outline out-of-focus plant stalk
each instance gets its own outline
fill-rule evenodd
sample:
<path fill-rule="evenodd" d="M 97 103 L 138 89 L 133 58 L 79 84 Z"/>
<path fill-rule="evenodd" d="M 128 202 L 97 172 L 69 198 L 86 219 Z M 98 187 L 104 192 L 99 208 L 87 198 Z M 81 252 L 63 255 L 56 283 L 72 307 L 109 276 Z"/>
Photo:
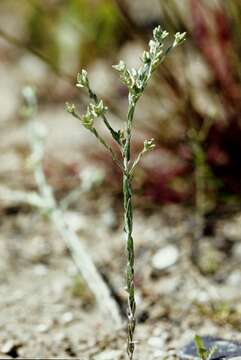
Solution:
<path fill-rule="evenodd" d="M 29 86 L 23 90 L 23 95 L 25 102 L 23 109 L 23 115 L 29 120 L 29 137 L 31 152 L 28 162 L 32 169 L 38 189 L 38 193 L 31 194 L 24 200 L 39 208 L 41 212 L 47 215 L 54 225 L 58 232 L 65 242 L 75 263 L 78 270 L 85 281 L 88 287 L 93 294 L 103 314 L 111 317 L 113 328 L 118 329 L 121 327 L 121 319 L 118 306 L 113 298 L 107 285 L 103 280 L 96 267 L 89 255 L 87 250 L 78 237 L 76 233 L 66 221 L 63 210 L 68 204 L 69 199 L 68 194 L 65 202 L 63 199 L 59 205 L 56 201 L 52 189 L 49 185 L 46 178 L 43 167 L 44 146 L 46 135 L 46 129 L 42 124 L 33 119 L 35 115 L 37 102 L 34 92 Z"/>
<path fill-rule="evenodd" d="M 193 262 L 198 266 L 200 240 L 203 236 L 205 223 L 205 216 L 210 209 L 214 206 L 213 202 L 208 193 L 208 189 L 212 186 L 213 189 L 214 185 L 214 177 L 209 166 L 206 158 L 205 149 L 205 142 L 208 136 L 210 128 L 213 123 L 212 119 L 205 119 L 202 126 L 199 130 L 192 126 L 188 132 L 188 136 L 193 158 L 194 170 L 195 196 L 195 217 L 194 222 L 195 222 L 192 246 L 191 252 Z M 212 194 L 213 199 L 215 194 Z"/>

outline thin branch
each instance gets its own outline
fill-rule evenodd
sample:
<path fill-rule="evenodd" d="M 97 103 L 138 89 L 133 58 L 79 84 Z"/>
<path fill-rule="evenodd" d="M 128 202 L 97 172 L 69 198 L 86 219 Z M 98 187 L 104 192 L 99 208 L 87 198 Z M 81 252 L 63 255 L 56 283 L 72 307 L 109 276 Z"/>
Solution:
<path fill-rule="evenodd" d="M 27 192 L 16 190 L 9 189 L 8 187 L 4 186 L 0 186 L 0 199 L 1 207 L 11 206 L 16 205 L 27 205 L 36 207 L 40 209 L 42 209 L 46 208 L 46 204 L 37 192 Z"/>
<path fill-rule="evenodd" d="M 91 131 L 94 135 L 99 141 L 110 153 L 114 162 L 115 162 L 122 171 L 124 171 L 123 167 L 121 163 L 118 159 L 115 153 L 109 144 L 107 144 L 105 140 L 101 137 L 95 128 L 94 127 Z"/>
<path fill-rule="evenodd" d="M 144 148 L 138 155 L 136 159 L 134 161 L 131 167 L 130 172 L 130 176 L 133 177 L 135 169 L 141 160 L 143 156 L 146 152 Z"/>
<path fill-rule="evenodd" d="M 87 114 L 82 117 L 81 116 L 76 110 L 75 105 L 73 104 L 68 104 L 67 102 L 67 110 L 69 113 L 80 121 L 86 129 L 90 131 L 97 139 L 106 149 L 110 153 L 113 160 L 121 170 L 122 171 L 124 171 L 124 169 L 121 163 L 118 159 L 117 156 L 112 148 L 98 132 L 96 128 L 93 127 L 93 122 L 95 121 L 91 118 L 92 117 L 88 118 L 88 122 L 85 122 L 85 117 L 86 119 Z M 90 116 L 89 113 L 88 116 Z"/>
<path fill-rule="evenodd" d="M 72 203 L 76 202 L 77 199 L 79 199 L 83 192 L 84 191 L 80 188 L 78 188 L 71 191 L 65 198 L 60 201 L 59 205 L 60 207 L 63 211 L 69 208 L 69 207 Z"/>
<path fill-rule="evenodd" d="M 113 138 L 118 144 L 119 145 L 121 145 L 118 132 L 115 131 L 112 127 L 104 114 L 101 117 L 108 130 L 109 130 Z M 97 106 L 99 102 L 99 100 L 98 96 L 94 93 L 90 87 L 88 85 L 88 90 L 90 98 L 94 101 Z"/>

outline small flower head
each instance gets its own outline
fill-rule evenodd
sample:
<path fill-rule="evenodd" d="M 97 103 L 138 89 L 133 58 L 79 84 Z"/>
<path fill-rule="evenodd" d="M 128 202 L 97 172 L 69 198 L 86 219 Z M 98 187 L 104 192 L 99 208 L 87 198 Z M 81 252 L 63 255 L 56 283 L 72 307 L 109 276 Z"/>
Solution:
<path fill-rule="evenodd" d="M 130 71 L 127 67 L 125 63 L 121 60 L 118 65 L 113 65 L 113 68 L 119 72 L 120 74 L 120 78 L 123 84 L 127 86 L 130 90 L 134 85 L 135 81 L 133 74 L 133 71 Z"/>
<path fill-rule="evenodd" d="M 163 40 L 170 34 L 165 30 L 163 30 L 161 35 L 161 39 Z"/>
<path fill-rule="evenodd" d="M 173 44 L 173 48 L 177 47 L 178 46 L 185 41 L 186 32 L 180 33 L 181 32 L 177 32 L 175 35 L 175 38 Z"/>
<path fill-rule="evenodd" d="M 85 115 L 81 116 L 76 112 L 76 108 L 74 104 L 66 103 L 66 108 L 68 112 L 76 118 L 79 119 L 84 127 L 90 130 L 92 130 L 94 121 L 94 116 L 90 109 L 90 107 L 89 106 Z"/>
<path fill-rule="evenodd" d="M 138 71 L 134 68 L 132 68 L 130 72 L 130 73 L 134 80 L 135 79 L 138 77 Z"/>
<path fill-rule="evenodd" d="M 163 30 L 162 29 L 160 25 L 159 26 L 155 28 L 153 32 L 153 36 L 154 40 L 160 43 L 170 34 L 167 31 Z"/>
<path fill-rule="evenodd" d="M 150 54 L 153 55 L 154 55 L 157 49 L 158 45 L 158 43 L 156 41 L 152 40 L 149 41 Z"/>
<path fill-rule="evenodd" d="M 88 88 L 89 84 L 88 75 L 87 71 L 83 69 L 80 74 L 79 72 L 77 75 L 77 81 L 76 86 L 80 88 L 84 88 L 84 87 Z"/>
<path fill-rule="evenodd" d="M 117 65 L 113 65 L 112 67 L 119 72 L 123 72 L 126 68 L 126 63 L 125 65 L 124 61 L 120 60 L 120 61 Z"/>
<path fill-rule="evenodd" d="M 70 103 L 66 102 L 66 108 L 67 112 L 68 112 L 73 115 L 74 113 L 75 115 L 76 109 L 75 105 Z"/>
<path fill-rule="evenodd" d="M 141 59 L 144 64 L 148 64 L 151 60 L 150 53 L 148 51 L 144 51 L 142 56 Z"/>
<path fill-rule="evenodd" d="M 98 104 L 96 104 L 90 103 L 90 104 L 88 108 L 89 112 L 95 117 L 99 117 L 104 115 L 107 111 L 108 109 L 107 105 L 106 107 L 101 99 Z"/>
<path fill-rule="evenodd" d="M 81 119 L 80 119 L 82 124 L 86 129 L 91 130 L 93 129 L 94 119 L 92 114 L 88 111 L 87 110 L 86 114 L 81 117 Z"/>
<path fill-rule="evenodd" d="M 144 152 L 146 152 L 151 151 L 155 146 L 153 137 L 152 139 L 146 140 L 144 140 Z"/>

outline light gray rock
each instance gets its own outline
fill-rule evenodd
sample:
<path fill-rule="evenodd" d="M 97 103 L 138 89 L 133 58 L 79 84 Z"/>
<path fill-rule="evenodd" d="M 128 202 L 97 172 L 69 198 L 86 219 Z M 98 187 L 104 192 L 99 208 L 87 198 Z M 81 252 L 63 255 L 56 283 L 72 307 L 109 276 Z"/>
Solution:
<path fill-rule="evenodd" d="M 178 248 L 174 245 L 167 245 L 166 247 L 159 249 L 152 259 L 152 265 L 155 270 L 160 270 L 158 271 L 164 270 L 174 265 L 177 261 L 179 257 L 179 252 Z"/>
<path fill-rule="evenodd" d="M 210 360 L 214 359 L 217 360 L 221 359 L 224 360 L 226 359 L 231 360 L 240 360 L 241 358 L 241 344 L 237 342 L 233 341 L 229 341 L 224 339 L 212 337 L 210 336 L 203 336 L 202 340 L 206 349 L 209 349 L 214 347 L 217 348 L 217 349 L 213 355 Z M 179 355 L 182 360 L 186 360 L 190 359 L 197 360 L 200 358 L 197 355 L 197 353 L 194 341 L 192 341 L 186 345 L 181 351 Z"/>

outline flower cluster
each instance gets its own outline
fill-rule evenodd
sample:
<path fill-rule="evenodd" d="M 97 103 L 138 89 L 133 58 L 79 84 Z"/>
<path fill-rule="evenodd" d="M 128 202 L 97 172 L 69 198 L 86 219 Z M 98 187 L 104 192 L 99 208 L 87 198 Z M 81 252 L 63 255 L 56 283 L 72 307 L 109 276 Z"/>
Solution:
<path fill-rule="evenodd" d="M 93 116 L 94 117 L 100 117 L 104 115 L 108 110 L 108 107 L 104 105 L 103 100 L 101 100 L 96 104 L 90 103 L 88 109 L 88 110 Z"/>
<path fill-rule="evenodd" d="M 76 112 L 76 108 L 74 104 L 69 104 L 71 103 L 66 102 L 66 108 L 67 112 L 74 115 Z"/>
<path fill-rule="evenodd" d="M 152 73 L 156 68 L 165 58 L 168 53 L 171 49 L 176 47 L 182 43 L 185 39 L 185 33 L 176 33 L 174 39 L 173 44 L 169 47 L 164 47 L 165 41 L 169 34 L 167 31 L 163 30 L 159 26 L 153 30 L 153 39 L 149 43 L 149 50 L 143 52 L 141 59 L 143 64 L 138 70 L 134 69 L 128 69 L 127 65 L 121 60 L 118 64 L 112 67 L 120 73 L 120 78 L 123 84 L 127 86 L 130 92 L 138 99 L 143 92 L 146 85 Z"/>
<path fill-rule="evenodd" d="M 94 119 L 102 116 L 107 112 L 108 108 L 104 104 L 102 100 L 101 100 L 96 104 L 90 103 L 85 114 L 81 116 L 77 113 L 76 108 L 74 104 L 66 103 L 66 107 L 67 111 L 75 117 L 79 119 L 84 127 L 90 130 L 92 130 L 93 129 Z"/>
<path fill-rule="evenodd" d="M 128 69 L 126 64 L 121 60 L 117 65 L 113 65 L 113 68 L 119 72 L 120 74 L 120 78 L 123 84 L 127 86 L 130 89 L 134 86 L 135 82 L 135 76 L 133 72 L 133 71 Z"/>
<path fill-rule="evenodd" d="M 77 81 L 76 86 L 80 88 L 87 88 L 89 87 L 89 83 L 87 71 L 83 69 L 80 74 L 79 72 L 77 75 Z"/>
<path fill-rule="evenodd" d="M 152 139 L 146 140 L 144 140 L 144 145 L 143 150 L 144 152 L 148 152 L 155 148 L 154 139 L 153 137 Z"/>
<path fill-rule="evenodd" d="M 182 41 L 185 41 L 186 32 L 182 33 L 179 32 L 175 34 L 175 38 L 173 44 L 173 48 L 177 47 L 178 46 L 184 42 Z"/>
<path fill-rule="evenodd" d="M 155 71 L 154 70 L 161 61 L 164 53 L 163 46 L 164 48 L 164 40 L 168 37 L 169 33 L 164 30 L 163 31 L 159 25 L 158 27 L 154 29 L 153 34 L 153 38 L 149 43 L 149 52 L 145 52 L 143 55 L 142 60 L 144 64 L 146 64 L 150 63 L 151 67 L 151 72 Z"/>

